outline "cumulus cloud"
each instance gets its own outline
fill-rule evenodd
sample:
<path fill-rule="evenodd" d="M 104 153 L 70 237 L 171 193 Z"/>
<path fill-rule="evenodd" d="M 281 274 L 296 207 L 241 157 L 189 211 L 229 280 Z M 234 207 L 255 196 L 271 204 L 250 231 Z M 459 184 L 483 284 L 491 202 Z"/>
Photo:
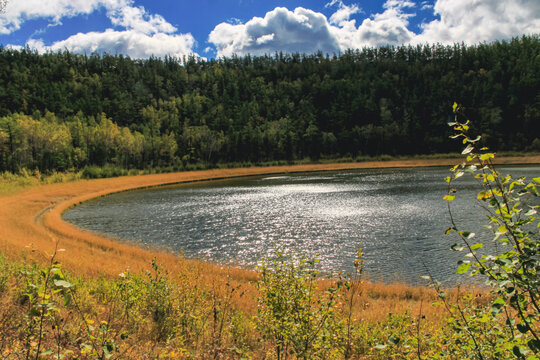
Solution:
<path fill-rule="evenodd" d="M 208 40 L 215 47 L 217 56 L 273 54 L 277 51 L 311 53 L 321 50 L 327 53 L 336 53 L 347 49 L 368 46 L 394 45 L 424 43 L 443 43 L 464 42 L 469 44 L 500 39 L 506 39 L 523 34 L 540 33 L 540 0 L 417 0 L 386 0 L 381 11 L 370 15 L 361 21 L 356 19 L 362 11 L 358 4 L 343 0 L 327 0 L 326 8 L 334 11 L 329 16 L 301 7 L 291 10 L 279 6 L 262 17 L 255 17 L 245 22 L 235 18 L 217 25 L 209 35 Z M 134 5 L 134 0 L 21 0 L 8 2 L 6 13 L 0 15 L 0 34 L 8 34 L 18 30 L 25 21 L 39 18 L 48 20 L 50 25 L 60 24 L 63 18 L 90 14 L 104 8 L 113 28 L 105 31 L 74 35 L 48 46 L 39 40 L 32 39 L 27 42 L 29 46 L 44 50 L 67 49 L 71 51 L 90 53 L 94 51 L 126 54 L 132 57 L 163 56 L 168 54 L 176 56 L 191 54 L 197 43 L 191 34 L 180 34 L 177 28 L 160 15 L 148 13 L 144 7 Z M 411 17 L 416 16 L 415 11 L 431 10 L 435 13 L 436 19 L 421 25 L 421 31 L 416 33 L 409 30 Z"/>
<path fill-rule="evenodd" d="M 333 27 L 331 31 L 339 41 L 341 49 L 356 48 L 361 48 L 365 46 L 381 46 L 390 44 L 395 45 L 406 44 L 414 38 L 415 34 L 408 29 L 409 21 L 408 19 L 414 15 L 405 10 L 416 5 L 412 2 L 400 0 L 389 0 L 383 5 L 384 11 L 367 18 L 357 27 L 354 21 L 343 22 L 337 27 Z"/>
<path fill-rule="evenodd" d="M 374 46 L 428 43 L 451 43 L 456 42 L 475 43 L 540 32 L 540 0 L 437 0 L 433 3 L 429 1 L 387 0 L 383 6 L 383 11 L 367 17 L 359 25 L 351 16 L 363 12 L 357 4 L 346 5 L 342 0 L 333 0 L 326 4 L 326 8 L 336 8 L 335 12 L 328 18 L 324 15 L 305 8 L 298 8 L 293 11 L 283 8 L 277 8 L 269 12 L 262 18 L 256 17 L 243 24 L 232 24 L 222 23 L 216 26 L 207 40 L 216 46 L 218 56 L 272 53 L 277 51 L 292 52 L 313 52 L 319 50 L 330 53 L 334 53 L 351 48 L 361 48 L 367 46 Z M 438 18 L 422 25 L 422 30 L 419 34 L 409 30 L 410 20 L 417 9 L 424 10 L 432 9 Z"/>
<path fill-rule="evenodd" d="M 414 15 L 405 11 L 416 4 L 405 0 L 388 0 L 384 5 L 384 11 L 367 18 L 357 28 L 356 21 L 351 16 L 362 11 L 357 4 L 345 5 L 342 0 L 333 0 L 325 6 L 338 8 L 331 16 L 329 20 L 323 14 L 299 7 L 293 11 L 279 7 L 267 13 L 264 18 L 256 17 L 245 23 L 236 25 L 225 23 L 218 24 L 210 34 L 208 40 L 216 46 L 218 56 L 244 55 L 249 53 L 255 55 L 273 53 L 277 51 L 311 53 L 319 50 L 329 53 L 336 53 L 349 48 L 360 48 L 364 46 L 376 46 L 390 44 L 402 44 L 410 42 L 415 35 L 407 29 L 409 23 L 408 18 Z"/>
<path fill-rule="evenodd" d="M 434 11 L 440 18 L 423 25 L 422 33 L 415 38 L 415 42 L 432 42 L 449 43 L 464 41 L 471 44 L 486 41 L 492 41 L 498 39 L 506 39 L 523 34 L 540 33 L 540 1 L 536 0 L 484 0 L 480 1 L 460 0 L 437 0 L 434 6 Z"/>
<path fill-rule="evenodd" d="M 165 20 L 161 15 L 148 13 L 143 6 L 133 7 L 133 0 L 27 0 L 17 2 L 10 2 L 5 14 L 0 17 L 0 33 L 9 33 L 18 29 L 24 21 L 37 18 L 49 19 L 52 24 L 58 24 L 64 18 L 89 14 L 100 8 L 104 8 L 111 23 L 116 29 L 108 29 L 103 32 L 80 33 L 71 36 L 64 40 L 47 45 L 40 39 L 29 39 L 26 45 L 41 52 L 48 51 L 67 50 L 79 53 L 95 53 L 124 54 L 134 58 L 146 58 L 153 55 L 160 57 L 168 55 L 177 57 L 192 54 L 195 40 L 191 34 L 179 34 L 177 28 Z"/>
<path fill-rule="evenodd" d="M 168 55 L 180 58 L 184 55 L 192 54 L 192 48 L 194 44 L 194 38 L 189 34 L 168 34 L 160 33 L 149 35 L 134 30 L 116 31 L 110 29 L 102 32 L 79 33 L 66 39 L 47 46 L 40 40 L 29 40 L 28 45 L 32 48 L 34 48 L 41 52 L 46 51 L 59 51 L 68 50 L 78 53 L 91 53 L 93 52 L 114 54 L 124 54 L 134 58 L 147 58 L 151 56 L 163 56 Z"/>
<path fill-rule="evenodd" d="M 177 28 L 172 25 L 168 22 L 160 15 L 148 14 L 144 8 L 144 7 L 123 6 L 123 7 L 110 10 L 108 15 L 113 25 L 117 26 L 121 26 L 144 34 L 165 33 L 169 34 L 177 31 Z"/>
<path fill-rule="evenodd" d="M 6 8 L 4 13 L 0 15 L 0 34 L 9 34 L 20 29 L 21 25 L 26 21 L 40 18 L 46 18 L 54 24 L 60 23 L 62 18 L 68 18 L 91 13 L 102 7 L 109 9 L 118 9 L 131 4 L 131 0 L 50 0 L 46 1 L 40 0 L 19 0 L 17 1 L 8 1 Z"/>
<path fill-rule="evenodd" d="M 334 53 L 340 50 L 338 41 L 330 30 L 330 25 L 324 15 L 311 10 L 299 7 L 292 11 L 282 7 L 278 7 L 266 14 L 264 18 L 255 17 L 244 24 L 236 24 L 222 23 L 216 26 L 207 39 L 217 47 L 217 56 L 225 56 L 250 54 L 257 55 L 272 53 L 276 51 L 311 53 L 321 50 L 325 52 Z"/>

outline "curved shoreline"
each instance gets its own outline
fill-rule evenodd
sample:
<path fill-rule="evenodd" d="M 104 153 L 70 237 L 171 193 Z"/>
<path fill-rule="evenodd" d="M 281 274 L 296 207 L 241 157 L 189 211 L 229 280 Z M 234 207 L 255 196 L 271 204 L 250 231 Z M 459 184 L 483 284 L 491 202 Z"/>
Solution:
<path fill-rule="evenodd" d="M 92 180 L 83 180 L 65 183 L 38 185 L 12 195 L 1 197 L 2 205 L 0 209 L 0 249 L 11 257 L 42 260 L 45 253 L 51 253 L 55 247 L 54 238 L 65 251 L 59 254 L 59 259 L 65 267 L 81 275 L 99 275 L 114 276 L 128 268 L 133 271 L 145 268 L 154 256 L 158 255 L 160 261 L 172 271 L 178 266 L 184 266 L 187 262 L 192 266 L 202 266 L 202 261 L 182 259 L 175 255 L 162 251 L 145 249 L 134 244 L 84 230 L 62 220 L 62 213 L 74 205 L 98 197 L 123 191 L 192 182 L 217 180 L 238 177 L 307 172 L 381 168 L 449 166 L 459 163 L 462 159 L 431 159 L 375 162 L 299 165 L 209 170 L 163 174 L 144 175 Z M 540 164 L 540 155 L 530 157 L 510 157 L 497 159 L 497 164 L 503 165 L 532 164 Z M 226 269 L 229 274 L 239 278 L 254 279 L 255 275 L 252 271 L 240 269 Z M 223 273 L 224 269 L 219 265 L 204 263 L 205 271 L 212 273 Z M 28 247 L 34 250 L 29 252 Z"/>

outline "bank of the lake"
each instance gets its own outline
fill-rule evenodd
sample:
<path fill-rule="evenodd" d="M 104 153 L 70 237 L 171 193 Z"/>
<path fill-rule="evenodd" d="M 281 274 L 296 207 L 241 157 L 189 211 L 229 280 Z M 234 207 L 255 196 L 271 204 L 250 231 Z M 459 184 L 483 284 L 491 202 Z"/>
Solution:
<path fill-rule="evenodd" d="M 134 269 L 142 268 L 157 254 L 155 249 L 150 250 L 80 229 L 63 221 L 61 217 L 62 213 L 75 204 L 113 193 L 135 189 L 190 182 L 248 176 L 304 172 L 378 168 L 439 166 L 448 166 L 459 162 L 459 159 L 427 159 L 395 161 L 327 164 L 314 164 L 285 166 L 224 169 L 125 177 L 91 180 L 85 180 L 63 183 L 34 186 L 12 195 L 1 197 L 2 205 L 0 212 L 0 228 L 1 250 L 12 256 L 19 256 L 30 244 L 33 249 L 40 251 L 51 251 L 53 244 L 51 238 L 57 239 L 66 251 L 61 260 L 66 267 L 82 274 L 95 275 L 116 275 L 128 266 Z M 497 159 L 497 164 L 540 164 L 540 155 L 529 157 L 510 157 Z M 162 252 L 158 252 L 163 262 L 174 264 L 178 257 Z M 249 272 L 234 270 L 250 278 Z M 220 266 L 209 266 L 219 271 Z"/>

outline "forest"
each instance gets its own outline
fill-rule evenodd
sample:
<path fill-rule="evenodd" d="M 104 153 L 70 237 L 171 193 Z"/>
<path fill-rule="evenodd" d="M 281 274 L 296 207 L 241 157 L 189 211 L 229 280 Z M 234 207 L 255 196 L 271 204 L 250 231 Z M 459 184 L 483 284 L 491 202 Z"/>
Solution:
<path fill-rule="evenodd" d="M 206 60 L 193 57 L 136 60 L 120 55 L 82 55 L 65 52 L 39 54 L 31 49 L 0 49 L 0 171 L 16 172 L 27 169 L 43 172 L 78 170 L 91 166 L 111 165 L 127 169 L 145 169 L 157 167 L 184 169 L 190 164 L 214 164 L 240 162 L 256 163 L 305 159 L 315 160 L 345 157 L 447 153 L 454 150 L 447 124 L 452 115 L 453 102 L 461 103 L 488 147 L 496 151 L 540 151 L 540 36 L 532 35 L 505 41 L 468 46 L 464 44 L 403 46 L 359 49 L 335 55 L 315 54 L 276 54 L 256 57 L 248 56 Z"/>

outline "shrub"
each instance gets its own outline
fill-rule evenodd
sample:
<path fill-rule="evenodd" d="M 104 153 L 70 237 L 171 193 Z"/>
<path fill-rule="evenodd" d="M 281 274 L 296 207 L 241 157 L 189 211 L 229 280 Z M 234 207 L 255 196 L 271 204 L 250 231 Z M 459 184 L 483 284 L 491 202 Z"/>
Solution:
<path fill-rule="evenodd" d="M 257 322 L 258 328 L 264 338 L 273 341 L 276 359 L 285 359 L 288 354 L 295 354 L 298 358 L 309 359 L 315 356 L 322 358 L 330 358 L 337 339 L 337 331 L 338 319 L 335 313 L 335 306 L 338 295 L 339 285 L 332 286 L 324 292 L 319 291 L 317 284 L 317 278 L 318 272 L 312 268 L 318 260 L 308 260 L 303 256 L 286 253 L 282 249 L 277 249 L 275 258 L 270 263 L 264 263 L 261 269 L 262 273 L 258 285 L 259 292 Z"/>
<path fill-rule="evenodd" d="M 452 315 L 451 322 L 454 332 L 451 337 L 454 347 L 450 346 L 449 350 L 458 352 L 460 356 L 481 359 L 501 359 L 505 358 L 537 359 L 540 352 L 540 327 L 538 322 L 540 314 L 540 278 L 538 272 L 540 268 L 540 225 L 538 214 L 540 208 L 537 204 L 539 177 L 527 182 L 524 178 L 516 179 L 509 175 L 504 176 L 494 167 L 493 160 L 496 155 L 480 145 L 481 137 L 470 137 L 470 121 L 461 122 L 462 112 L 458 105 L 454 103 L 455 121 L 450 123 L 456 133 L 453 137 L 461 140 L 466 146 L 462 153 L 466 157 L 464 161 L 452 168 L 452 176 L 447 177 L 448 193 L 444 198 L 447 202 L 452 226 L 446 232 L 456 234 L 462 242 L 451 247 L 457 251 L 467 250 L 466 258 L 459 262 L 457 272 L 463 274 L 467 273 L 485 280 L 492 295 L 491 306 L 487 308 L 472 303 L 469 295 L 465 296 L 468 306 L 450 305 L 441 290 L 440 297 Z M 480 254 L 479 250 L 483 248 L 483 242 L 475 242 L 475 233 L 460 229 L 454 220 L 450 206 L 456 195 L 457 190 L 453 188 L 453 182 L 468 173 L 479 181 L 482 187 L 477 197 L 485 211 L 488 219 L 487 227 L 492 231 L 497 253 Z"/>

